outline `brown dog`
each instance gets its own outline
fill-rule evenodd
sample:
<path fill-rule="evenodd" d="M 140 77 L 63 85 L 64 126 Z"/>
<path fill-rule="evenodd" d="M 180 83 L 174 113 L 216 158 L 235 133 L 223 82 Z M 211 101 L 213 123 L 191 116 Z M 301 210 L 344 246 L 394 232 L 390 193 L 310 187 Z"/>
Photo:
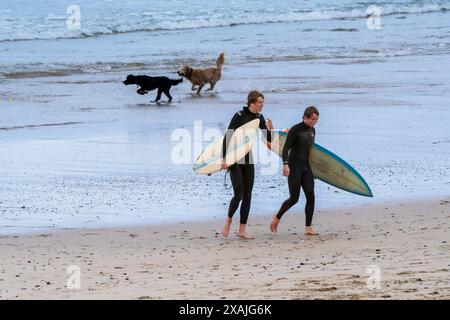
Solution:
<path fill-rule="evenodd" d="M 217 81 L 221 79 L 221 68 L 225 61 L 224 57 L 224 53 L 221 53 L 216 61 L 216 68 L 194 69 L 188 66 L 184 66 L 178 71 L 178 75 L 182 76 L 188 79 L 192 84 L 191 91 L 197 90 L 197 94 L 200 94 L 201 90 L 206 83 L 210 83 L 210 87 L 205 91 L 213 90 L 215 85 Z M 198 86 L 198 88 L 195 87 Z"/>

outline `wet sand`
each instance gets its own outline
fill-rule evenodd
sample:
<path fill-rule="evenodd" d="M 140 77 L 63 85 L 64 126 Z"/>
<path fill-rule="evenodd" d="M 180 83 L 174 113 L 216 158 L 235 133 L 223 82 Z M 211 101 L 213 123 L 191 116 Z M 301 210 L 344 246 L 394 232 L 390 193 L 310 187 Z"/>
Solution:
<path fill-rule="evenodd" d="M 0 299 L 450 299 L 450 249 L 449 245 L 450 211 L 450 197 L 422 202 L 404 202 L 322 211 L 315 215 L 314 226 L 320 236 L 303 236 L 304 216 L 300 207 L 288 212 L 280 224 L 276 235 L 268 231 L 270 216 L 250 216 L 249 232 L 255 236 L 255 240 L 241 240 L 236 235 L 238 218 L 234 220 L 230 237 L 225 239 L 219 234 L 224 218 L 202 222 L 167 224 L 138 228 L 94 229 L 79 229 L 55 231 L 31 235 L 1 236 L 0 241 L 2 256 L 0 264 Z M 67 289 L 68 276 L 67 268 L 72 265 L 79 266 L 81 271 L 81 289 Z M 379 268 L 380 280 L 378 289 L 377 282 L 368 282 L 372 266 Z"/>

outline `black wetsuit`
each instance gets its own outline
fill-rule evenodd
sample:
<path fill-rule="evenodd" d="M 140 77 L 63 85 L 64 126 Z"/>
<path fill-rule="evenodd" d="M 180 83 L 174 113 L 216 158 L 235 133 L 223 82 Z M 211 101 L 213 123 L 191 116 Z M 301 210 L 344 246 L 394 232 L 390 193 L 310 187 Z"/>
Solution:
<path fill-rule="evenodd" d="M 245 157 L 244 159 L 229 167 L 230 176 L 232 183 L 234 195 L 230 202 L 228 213 L 228 217 L 232 218 L 242 200 L 240 212 L 240 223 L 245 224 L 247 223 L 251 202 L 251 198 L 254 179 L 254 163 L 251 150 Z M 256 119 L 260 119 L 260 123 L 259 127 L 268 142 L 271 142 L 271 137 L 270 130 L 267 128 L 265 119 L 262 114 L 252 112 L 245 106 L 242 111 L 237 112 L 232 119 L 228 127 L 227 133 L 224 138 L 223 143 L 222 157 L 225 158 L 226 153 L 226 149 L 231 138 L 232 131 L 249 122 Z"/>
<path fill-rule="evenodd" d="M 314 191 L 314 180 L 309 161 L 310 152 L 315 140 L 315 129 L 307 126 L 304 122 L 295 125 L 290 129 L 282 152 L 283 164 L 288 164 L 290 169 L 290 174 L 288 178 L 290 197 L 282 204 L 276 218 L 281 219 L 282 215 L 290 208 L 298 202 L 301 188 L 303 188 L 306 198 L 305 212 L 306 216 L 306 226 L 311 226 L 314 209 L 315 196 Z"/>

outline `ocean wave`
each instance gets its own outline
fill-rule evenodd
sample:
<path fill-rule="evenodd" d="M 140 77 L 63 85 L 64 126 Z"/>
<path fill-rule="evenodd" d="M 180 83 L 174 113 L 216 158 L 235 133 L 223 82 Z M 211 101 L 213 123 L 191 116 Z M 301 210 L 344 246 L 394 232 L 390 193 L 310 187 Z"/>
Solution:
<path fill-rule="evenodd" d="M 28 125 L 18 126 L 4 127 L 0 127 L 0 130 L 6 131 L 13 130 L 21 129 L 36 128 L 44 127 L 61 126 L 72 125 L 83 124 L 83 122 L 66 122 L 62 123 L 50 123 L 31 125 L 33 124 Z"/>
<path fill-rule="evenodd" d="M 73 75 L 94 74 L 101 74 L 123 72 L 140 72 L 144 73 L 153 72 L 165 72 L 169 74 L 176 74 L 176 72 L 182 64 L 186 64 L 194 66 L 206 65 L 205 60 L 189 58 L 172 58 L 170 59 L 162 59 L 157 61 L 145 62 L 108 62 L 86 63 L 51 63 L 47 64 L 41 63 L 26 64 L 4 65 L 0 64 L 0 81 L 5 81 L 9 79 L 41 78 L 50 77 L 61 77 Z M 99 82 L 97 79 L 95 82 Z"/>
<path fill-rule="evenodd" d="M 135 19 L 120 23 L 120 19 L 94 19 L 88 23 L 83 23 L 81 29 L 70 30 L 65 27 L 64 16 L 48 14 L 44 20 L 55 24 L 40 25 L 41 29 L 36 29 L 25 27 L 15 26 L 18 22 L 14 18 L 12 22 L 6 19 L 0 20 L 0 27 L 3 31 L 0 35 L 0 42 L 11 41 L 68 39 L 93 37 L 105 35 L 139 32 L 152 32 L 197 29 L 203 28 L 228 27 L 243 25 L 309 21 L 320 20 L 351 19 L 364 18 L 368 16 L 366 8 L 350 8 L 345 10 L 327 9 L 306 11 L 286 10 L 270 11 L 261 10 L 253 12 L 245 11 L 232 11 L 224 13 L 207 12 L 202 15 L 189 15 L 181 17 L 179 13 L 175 12 L 155 17 L 152 12 L 144 11 L 140 15 L 132 14 Z M 418 14 L 450 11 L 450 3 L 443 4 L 409 5 L 396 5 L 392 4 L 380 6 L 382 16 L 401 14 Z M 109 21 L 110 25 L 104 25 L 105 21 Z"/>
<path fill-rule="evenodd" d="M 250 63 L 271 62 L 282 62 L 297 61 L 301 61 L 318 60 L 327 58 L 326 56 L 322 56 L 311 54 L 307 54 L 303 55 L 278 55 L 259 57 L 248 57 L 243 61 L 246 63 Z"/>
<path fill-rule="evenodd" d="M 187 57 L 174 57 L 176 58 L 161 59 L 145 62 L 112 62 L 90 63 L 45 64 L 39 63 L 32 64 L 0 65 L 0 82 L 17 79 L 57 77 L 76 75 L 122 74 L 124 76 L 129 73 L 150 75 L 154 74 L 170 76 L 174 76 L 180 65 L 206 66 L 214 62 L 201 57 L 197 58 Z M 280 55 L 276 55 L 269 53 L 256 56 L 243 56 L 235 58 L 232 63 L 227 63 L 236 66 L 257 63 L 309 62 L 313 63 L 323 61 L 327 63 L 334 64 L 370 63 L 391 57 L 434 54 L 449 54 L 450 45 L 442 43 L 430 53 L 430 47 L 426 45 L 421 47 L 405 47 L 401 46 L 389 48 L 361 48 L 357 50 L 320 50 L 320 52 L 305 52 L 301 54 L 296 53 Z M 111 78 L 101 79 L 94 78 L 90 81 L 98 83 L 103 81 L 110 82 Z M 56 80 L 61 84 L 66 80 Z"/>
<path fill-rule="evenodd" d="M 0 75 L 0 79 L 15 79 L 30 78 L 53 77 L 57 77 L 81 74 L 91 74 L 122 71 L 151 69 L 155 65 L 137 62 L 124 63 L 120 62 L 112 62 L 110 63 L 75 64 L 61 64 L 51 65 L 32 64 L 24 66 L 13 66 L 14 70 L 5 70 Z"/>
<path fill-rule="evenodd" d="M 358 32 L 358 29 L 356 28 L 334 28 L 336 29 L 332 29 L 329 31 L 336 32 Z"/>
<path fill-rule="evenodd" d="M 77 69 L 60 69 L 58 70 L 48 70 L 28 71 L 24 71 L 8 72 L 2 75 L 4 78 L 9 79 L 32 78 L 49 77 L 65 76 L 75 74 L 84 74 L 83 70 Z"/>

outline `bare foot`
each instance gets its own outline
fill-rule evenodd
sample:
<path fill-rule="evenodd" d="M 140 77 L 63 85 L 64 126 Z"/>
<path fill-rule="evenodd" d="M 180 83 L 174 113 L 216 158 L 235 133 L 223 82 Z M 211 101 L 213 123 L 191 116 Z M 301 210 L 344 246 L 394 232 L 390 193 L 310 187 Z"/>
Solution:
<path fill-rule="evenodd" d="M 220 233 L 224 238 L 228 237 L 231 225 L 232 220 L 231 218 L 227 218 L 226 222 L 221 232 Z"/>
<path fill-rule="evenodd" d="M 248 240 L 250 239 L 254 239 L 254 237 L 253 237 L 246 232 L 243 233 L 239 232 L 238 232 L 237 236 L 242 239 Z"/>
<path fill-rule="evenodd" d="M 320 234 L 316 232 L 311 228 L 313 227 L 306 227 L 305 230 L 305 235 L 318 235 Z"/>
<path fill-rule="evenodd" d="M 250 239 L 255 239 L 247 233 L 246 228 L 246 224 L 240 224 L 238 234 L 237 232 L 237 236 L 243 239 L 249 240 Z"/>
<path fill-rule="evenodd" d="M 277 228 L 280 221 L 275 215 L 272 218 L 272 220 L 270 226 L 270 231 L 274 233 L 277 233 Z"/>

